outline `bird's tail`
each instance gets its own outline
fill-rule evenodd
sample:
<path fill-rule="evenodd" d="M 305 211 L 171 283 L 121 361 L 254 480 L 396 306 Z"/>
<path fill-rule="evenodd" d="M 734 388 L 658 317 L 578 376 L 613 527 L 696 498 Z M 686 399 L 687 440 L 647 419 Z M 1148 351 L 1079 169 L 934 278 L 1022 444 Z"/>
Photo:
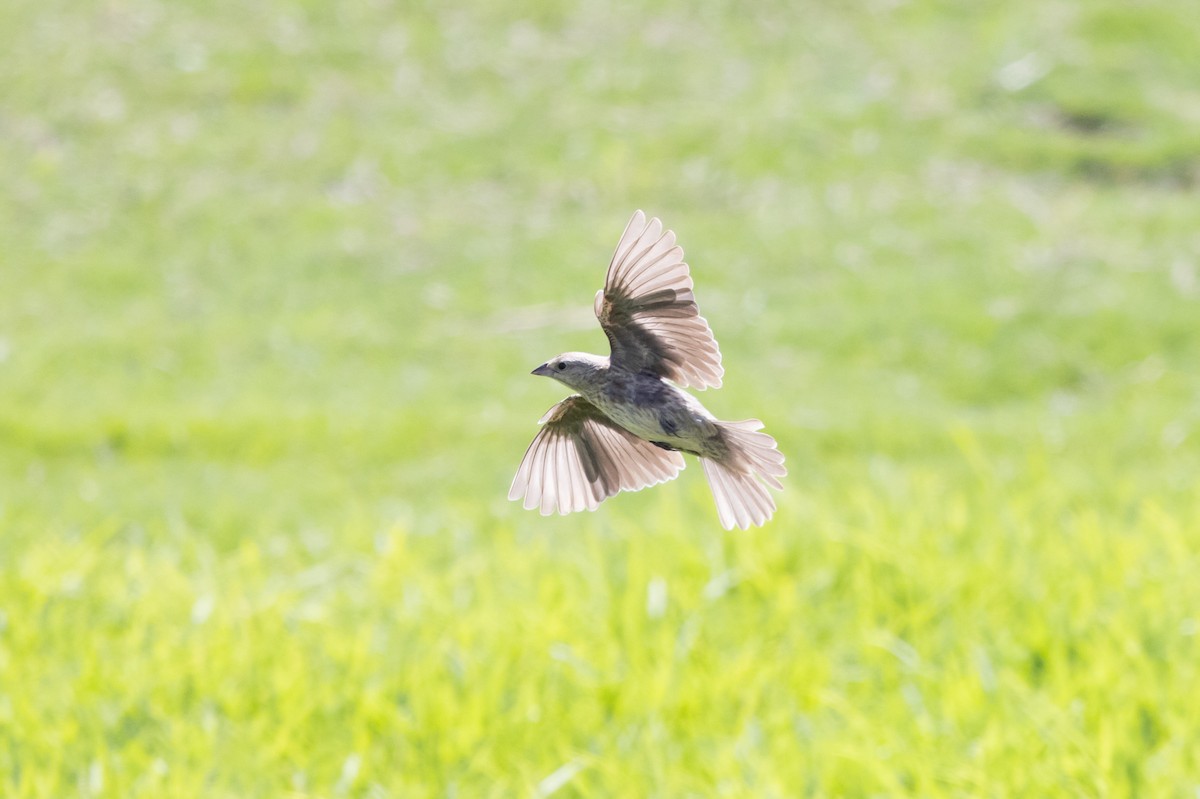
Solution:
<path fill-rule="evenodd" d="M 720 522 L 725 529 L 729 530 L 736 526 L 745 531 L 751 524 L 760 526 L 770 519 L 776 507 L 768 488 L 782 489 L 778 478 L 786 475 L 783 455 L 778 451 L 776 441 L 769 435 L 760 431 L 764 425 L 757 419 L 738 422 L 721 422 L 721 431 L 729 452 L 719 459 L 702 458 L 701 463 L 716 503 Z"/>

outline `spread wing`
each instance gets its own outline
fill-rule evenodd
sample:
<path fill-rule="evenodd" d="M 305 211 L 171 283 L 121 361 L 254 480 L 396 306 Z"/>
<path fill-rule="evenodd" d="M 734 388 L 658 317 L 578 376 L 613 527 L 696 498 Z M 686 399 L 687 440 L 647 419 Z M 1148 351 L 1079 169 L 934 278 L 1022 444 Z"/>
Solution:
<path fill-rule="evenodd" d="M 623 490 L 636 490 L 674 478 L 685 465 L 680 453 L 662 449 L 633 435 L 612 422 L 580 395 L 572 395 L 552 407 L 539 422 L 544 424 L 528 448 L 515 476 L 508 495 L 510 500 L 524 499 L 525 509 L 540 508 L 541 515 L 550 515 L 556 508 L 559 515 L 581 510 L 595 510 L 603 500 Z"/>
<path fill-rule="evenodd" d="M 652 218 L 648 221 L 641 210 L 634 213 L 620 240 L 608 269 L 604 289 L 596 294 L 595 312 L 610 342 L 612 362 L 632 371 L 649 371 L 683 386 L 699 388 L 720 387 L 723 371 L 719 349 L 706 320 L 699 315 L 688 266 L 683 260 L 683 249 L 676 245 L 674 231 L 664 231 L 660 219 Z"/>

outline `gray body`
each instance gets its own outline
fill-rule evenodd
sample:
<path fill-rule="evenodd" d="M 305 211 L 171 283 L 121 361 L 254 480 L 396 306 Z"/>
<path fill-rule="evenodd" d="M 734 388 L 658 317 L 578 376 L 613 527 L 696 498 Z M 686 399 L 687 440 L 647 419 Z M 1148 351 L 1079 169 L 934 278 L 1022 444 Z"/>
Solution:
<path fill-rule="evenodd" d="M 561 355 L 534 370 L 534 374 L 549 376 L 576 390 L 611 420 L 635 436 L 663 447 L 721 461 L 728 451 L 718 420 L 693 396 L 654 374 L 630 371 L 612 366 L 609 358 L 585 353 L 572 352 Z"/>

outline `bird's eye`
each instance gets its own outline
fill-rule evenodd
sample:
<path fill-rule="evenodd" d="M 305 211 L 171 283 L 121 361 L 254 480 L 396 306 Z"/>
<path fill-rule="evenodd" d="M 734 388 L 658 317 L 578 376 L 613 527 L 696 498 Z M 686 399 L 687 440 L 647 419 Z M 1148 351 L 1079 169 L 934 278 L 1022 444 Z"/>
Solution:
<path fill-rule="evenodd" d="M 565 370 L 566 366 L 567 365 L 563 362 L 559 362 L 556 368 L 560 371 L 561 371 Z"/>

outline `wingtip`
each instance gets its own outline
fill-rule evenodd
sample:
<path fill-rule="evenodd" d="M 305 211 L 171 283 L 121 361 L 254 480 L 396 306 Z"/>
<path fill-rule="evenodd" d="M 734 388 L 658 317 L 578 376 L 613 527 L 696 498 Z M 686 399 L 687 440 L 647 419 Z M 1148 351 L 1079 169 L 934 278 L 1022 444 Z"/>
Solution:
<path fill-rule="evenodd" d="M 622 241 L 632 231 L 636 230 L 638 235 L 644 230 L 647 224 L 647 219 L 646 215 L 641 209 L 637 209 L 631 216 L 622 235 Z"/>

